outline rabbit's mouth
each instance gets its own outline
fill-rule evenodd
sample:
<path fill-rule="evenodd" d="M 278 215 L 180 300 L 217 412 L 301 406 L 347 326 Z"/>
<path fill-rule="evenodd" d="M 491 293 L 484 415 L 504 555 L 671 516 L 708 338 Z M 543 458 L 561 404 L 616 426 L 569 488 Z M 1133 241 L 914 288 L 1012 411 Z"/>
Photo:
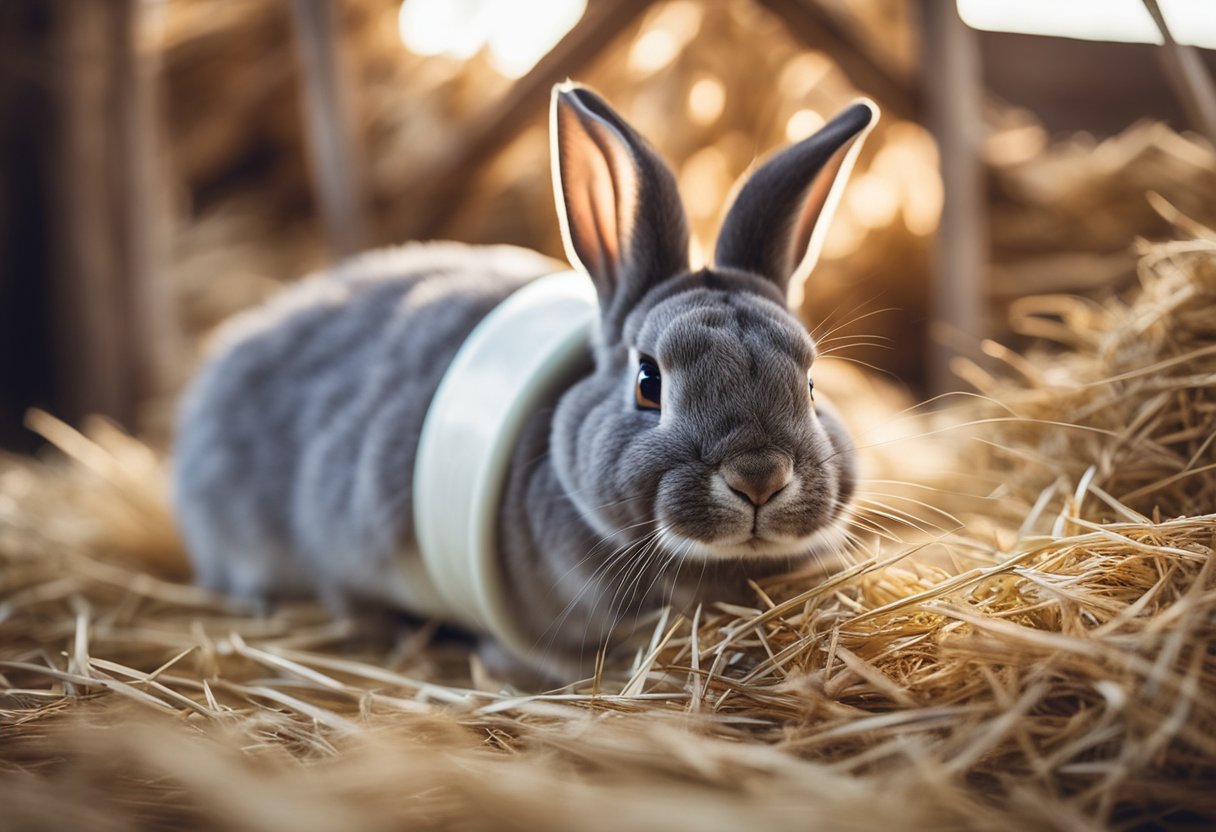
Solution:
<path fill-rule="evenodd" d="M 839 552 L 846 546 L 847 538 L 843 523 L 835 520 L 805 536 L 797 537 L 778 536 L 768 537 L 758 534 L 750 534 L 742 538 L 730 538 L 712 541 L 696 540 L 667 529 L 662 534 L 667 550 L 682 557 L 710 560 L 760 558 L 764 559 L 777 558 L 808 560 Z"/>

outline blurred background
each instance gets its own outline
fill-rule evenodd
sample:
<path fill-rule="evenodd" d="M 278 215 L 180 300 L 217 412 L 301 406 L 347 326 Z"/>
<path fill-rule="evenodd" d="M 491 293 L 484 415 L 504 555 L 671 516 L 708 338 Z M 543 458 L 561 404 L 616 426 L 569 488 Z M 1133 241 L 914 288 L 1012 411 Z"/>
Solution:
<path fill-rule="evenodd" d="M 1097 299 L 1135 285 L 1135 240 L 1168 236 L 1173 222 L 1216 224 L 1216 4 L 1208 0 L 1019 0 L 469 0 L 5 0 L 0 6 L 0 448 L 33 450 L 40 440 L 22 425 L 26 409 L 37 406 L 71 422 L 98 413 L 160 444 L 171 430 L 173 403 L 217 323 L 305 273 L 363 248 L 423 238 L 518 244 L 562 258 L 549 174 L 547 110 L 550 86 L 570 76 L 598 89 L 670 160 L 689 209 L 695 257 L 708 252 L 734 183 L 766 152 L 812 133 L 852 98 L 869 95 L 883 111 L 837 212 L 819 268 L 793 296 L 808 325 L 831 335 L 830 352 L 897 397 L 920 398 L 963 386 L 950 369 L 958 355 L 982 360 L 985 337 L 1017 344 L 1052 331 L 1051 319 L 1017 314 L 1020 298 L 1047 293 L 1079 293 Z"/>

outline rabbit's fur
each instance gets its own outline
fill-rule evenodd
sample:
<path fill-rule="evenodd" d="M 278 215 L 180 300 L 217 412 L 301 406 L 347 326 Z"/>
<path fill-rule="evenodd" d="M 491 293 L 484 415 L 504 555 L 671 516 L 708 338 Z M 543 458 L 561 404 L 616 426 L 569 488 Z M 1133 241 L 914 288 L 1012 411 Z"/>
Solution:
<path fill-rule="evenodd" d="M 814 136 L 780 153 L 754 173 L 727 215 L 711 269 L 689 270 L 685 218 L 672 174 L 649 145 L 593 92 L 566 84 L 555 92 L 552 125 L 559 213 L 570 259 L 592 276 L 601 303 L 601 322 L 589 350 L 588 370 L 549 407 L 532 413 L 515 447 L 499 516 L 499 544 L 504 591 L 536 648 L 525 660 L 552 677 L 584 672 L 603 642 L 662 604 L 748 598 L 747 579 L 787 570 L 837 547 L 855 476 L 851 443 L 835 413 L 807 390 L 815 345 L 784 303 L 788 282 L 810 267 L 833 195 L 875 113 L 867 104 L 853 105 Z M 390 600 L 385 581 L 394 558 L 415 546 L 411 501 L 413 464 L 426 409 L 451 359 L 476 323 L 514 289 L 561 266 L 520 248 L 422 244 L 366 255 L 310 280 L 233 322 L 183 401 L 176 448 L 176 499 L 181 527 L 201 583 L 236 595 L 263 600 L 317 594 L 339 607 Z M 660 411 L 637 406 L 638 361 L 652 357 L 663 374 Z"/>

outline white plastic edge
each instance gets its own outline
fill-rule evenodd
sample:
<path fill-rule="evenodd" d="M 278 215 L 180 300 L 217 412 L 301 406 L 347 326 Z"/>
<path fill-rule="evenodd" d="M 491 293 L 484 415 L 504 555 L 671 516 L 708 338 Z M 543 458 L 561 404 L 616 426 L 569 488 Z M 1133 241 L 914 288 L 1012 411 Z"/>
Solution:
<path fill-rule="evenodd" d="M 414 471 L 414 520 L 422 564 L 432 587 L 416 589 L 443 602 L 444 616 L 474 630 L 491 634 L 512 650 L 524 656 L 533 651 L 533 640 L 522 634 L 506 602 L 497 547 L 497 529 L 501 499 L 510 459 L 525 419 L 558 391 L 553 387 L 585 362 L 598 307 L 595 291 L 587 275 L 573 270 L 539 278 L 513 293 L 479 323 L 460 348 L 440 384 L 425 416 Z"/>

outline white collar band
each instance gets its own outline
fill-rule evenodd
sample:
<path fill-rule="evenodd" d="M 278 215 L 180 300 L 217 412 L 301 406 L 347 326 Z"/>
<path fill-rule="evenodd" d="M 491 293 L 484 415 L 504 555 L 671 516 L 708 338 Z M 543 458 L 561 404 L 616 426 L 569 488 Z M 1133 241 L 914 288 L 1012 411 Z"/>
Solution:
<path fill-rule="evenodd" d="M 497 541 L 500 506 L 510 460 L 526 418 L 559 392 L 555 387 L 585 362 L 598 308 L 595 291 L 587 275 L 572 270 L 540 278 L 519 289 L 491 311 L 470 333 L 448 368 L 427 411 L 420 438 L 413 479 L 413 512 L 422 568 L 406 568 L 410 596 L 419 602 L 420 612 L 452 620 L 476 632 L 489 633 L 514 652 L 525 656 L 534 651 L 534 640 L 523 634 L 506 602 Z"/>

